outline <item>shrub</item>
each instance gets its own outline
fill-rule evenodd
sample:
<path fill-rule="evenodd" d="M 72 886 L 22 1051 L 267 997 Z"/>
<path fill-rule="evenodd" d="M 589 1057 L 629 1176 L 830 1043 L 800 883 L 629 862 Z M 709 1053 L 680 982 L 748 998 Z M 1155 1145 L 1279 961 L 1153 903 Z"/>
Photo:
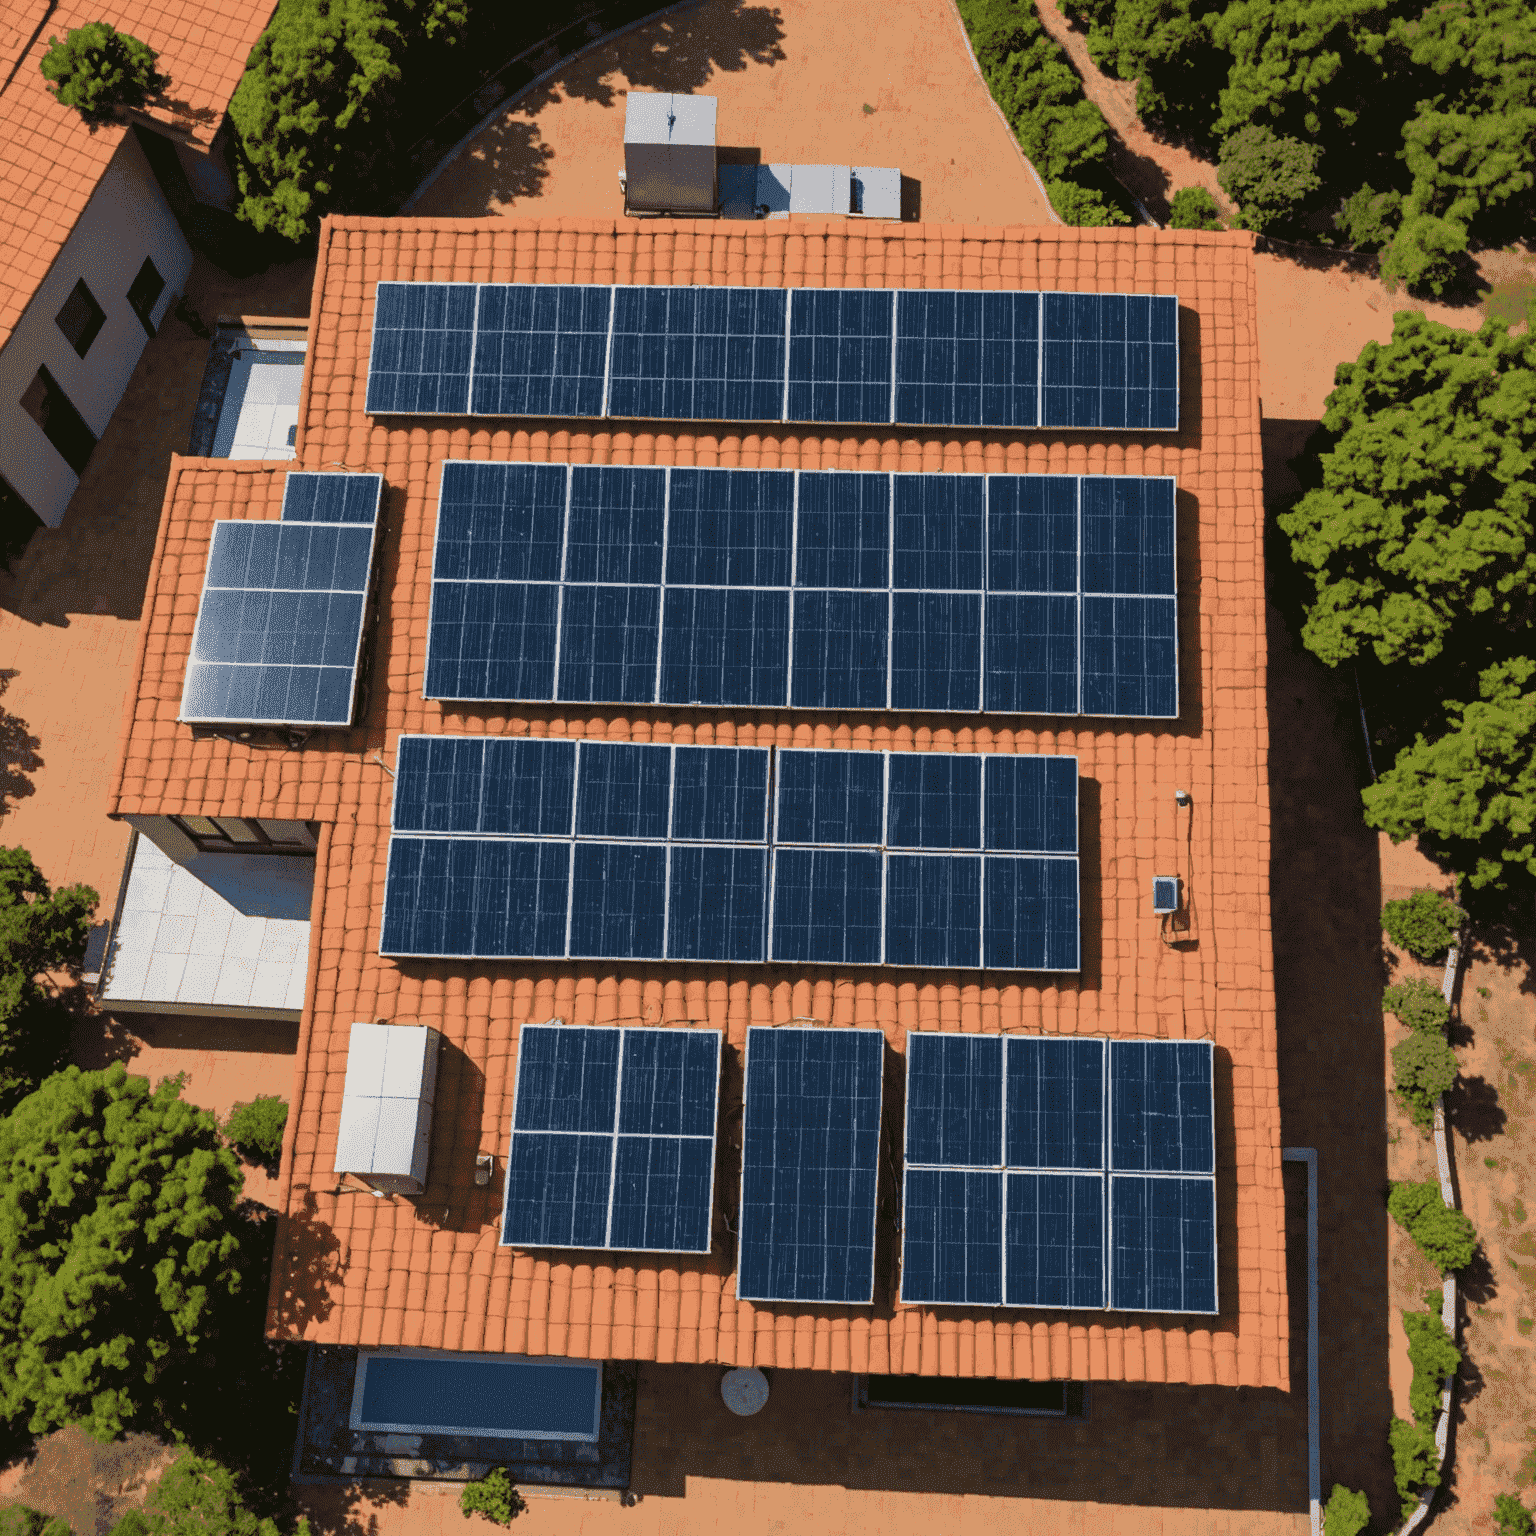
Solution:
<path fill-rule="evenodd" d="M 1375 192 L 1367 183 L 1345 200 L 1335 218 L 1335 226 L 1353 246 L 1359 249 L 1378 249 L 1392 240 L 1400 221 L 1402 197 L 1397 191 Z"/>
<path fill-rule="evenodd" d="M 1381 272 L 1384 279 L 1439 296 L 1456 277 L 1455 257 L 1467 250 L 1468 230 L 1457 222 L 1410 208 L 1382 259 Z"/>
<path fill-rule="evenodd" d="M 1449 1022 L 1450 1010 L 1440 989 L 1422 977 L 1413 979 L 1385 988 L 1382 998 L 1382 1011 L 1393 1013 L 1409 1030 L 1433 1032 L 1445 1036 Z"/>
<path fill-rule="evenodd" d="M 520 1493 L 512 1483 L 506 1467 L 494 1467 L 482 1479 L 466 1483 L 461 1493 L 460 1506 L 466 1518 L 477 1511 L 498 1524 L 507 1525 L 526 1510 L 526 1505 Z"/>
<path fill-rule="evenodd" d="M 1053 208 L 1067 225 L 1078 227 L 1099 227 L 1128 224 L 1130 220 L 1123 210 L 1106 202 L 1101 193 L 1096 190 L 1071 181 L 1053 180 L 1046 184 L 1047 192 Z"/>
<path fill-rule="evenodd" d="M 63 105 L 75 107 L 88 121 L 102 120 L 118 105 L 141 107 L 171 82 L 156 70 L 157 54 L 143 43 L 102 21 L 67 30 L 63 43 L 51 36 L 49 50 L 40 63 L 41 73 L 54 87 L 54 95 Z"/>
<path fill-rule="evenodd" d="M 1515 1495 L 1503 1494 L 1496 1498 L 1494 1508 L 1497 1536 L 1536 1536 L 1536 1521 Z"/>
<path fill-rule="evenodd" d="M 1448 898 L 1425 888 L 1408 897 L 1387 902 L 1382 911 L 1382 927 L 1393 943 L 1419 960 L 1432 961 L 1444 955 L 1466 918 L 1466 913 Z"/>
<path fill-rule="evenodd" d="M 1287 224 L 1322 184 L 1316 168 L 1321 152 L 1317 146 L 1277 134 L 1261 124 L 1251 124 L 1230 135 L 1222 145 L 1217 177 L 1222 188 L 1240 207 L 1235 223 L 1258 232 Z"/>
<path fill-rule="evenodd" d="M 1415 1422 L 1431 1426 L 1439 1409 L 1443 1380 L 1458 1371 L 1462 1356 L 1447 1332 L 1439 1315 L 1432 1311 L 1418 1312 L 1404 1311 L 1403 1318 L 1413 1375 L 1410 1390 L 1410 1408 Z"/>
<path fill-rule="evenodd" d="M 1429 1260 L 1443 1273 L 1460 1270 L 1470 1263 L 1477 1247 L 1477 1234 L 1466 1214 L 1445 1206 L 1436 1180 L 1430 1179 L 1420 1183 L 1406 1181 L 1392 1183 L 1388 1199 L 1388 1209 L 1393 1218 L 1409 1235 Z"/>
<path fill-rule="evenodd" d="M 1427 1134 L 1433 1130 L 1435 1101 L 1452 1087 L 1456 1079 L 1458 1063 L 1455 1054 L 1443 1036 L 1433 1031 L 1421 1030 L 1411 1034 L 1391 1050 L 1394 1073 L 1394 1089 L 1400 1104 L 1415 1126 Z"/>
<path fill-rule="evenodd" d="M 278 1096 L 258 1095 L 254 1101 L 236 1104 L 224 1126 L 225 1134 L 241 1154 L 255 1162 L 275 1165 L 279 1160 L 288 1111 L 287 1103 Z"/>
<path fill-rule="evenodd" d="M 1213 230 L 1222 228 L 1218 207 L 1213 196 L 1204 187 L 1190 187 L 1181 189 L 1174 195 L 1170 207 L 1169 227 L 1179 229 Z"/>
<path fill-rule="evenodd" d="M 17 1504 L 0 1508 L 0 1536 L 73 1536 L 72 1529 L 64 1519 L 57 1517 L 50 1518 L 42 1512 L 24 1505 Z"/>
<path fill-rule="evenodd" d="M 1324 1536 L 1357 1536 L 1369 1525 L 1370 1515 L 1369 1503 L 1365 1492 L 1350 1490 L 1340 1484 L 1335 1484 L 1323 1512 Z"/>
<path fill-rule="evenodd" d="M 1393 1461 L 1396 1488 L 1402 1503 L 1402 1514 L 1405 1519 L 1416 1508 L 1420 1488 L 1438 1488 L 1440 1480 L 1434 1434 L 1429 1426 L 1393 1418 L 1389 1428 L 1389 1445 Z"/>
<path fill-rule="evenodd" d="M 278 1527 L 271 1518 L 259 1517 L 244 1505 L 234 1473 L 217 1461 L 188 1452 L 178 1457 L 149 1492 L 133 1536 L 145 1531 L 150 1536 L 278 1536 Z M 294 1536 L 311 1536 L 307 1518 L 299 1516 Z M 124 1528 L 134 1511 L 116 1526 L 110 1536 L 128 1536 Z"/>
<path fill-rule="evenodd" d="M 108 1536 L 150 1536 L 150 1523 L 141 1509 L 129 1509 L 112 1527 Z"/>

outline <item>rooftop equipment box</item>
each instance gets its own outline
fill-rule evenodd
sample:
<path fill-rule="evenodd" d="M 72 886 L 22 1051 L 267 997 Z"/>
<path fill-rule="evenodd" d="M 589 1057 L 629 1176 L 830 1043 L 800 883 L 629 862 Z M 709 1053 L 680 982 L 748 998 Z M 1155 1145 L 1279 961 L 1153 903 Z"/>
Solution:
<path fill-rule="evenodd" d="M 716 146 L 717 98 L 712 96 L 632 92 L 627 97 L 625 133 L 625 210 L 629 213 L 685 213 L 712 214 L 717 210 Z"/>
<path fill-rule="evenodd" d="M 439 1040 L 437 1032 L 426 1026 L 356 1023 L 352 1025 L 335 1163 L 337 1175 L 351 1173 L 382 1193 L 420 1194 L 425 1189 Z"/>

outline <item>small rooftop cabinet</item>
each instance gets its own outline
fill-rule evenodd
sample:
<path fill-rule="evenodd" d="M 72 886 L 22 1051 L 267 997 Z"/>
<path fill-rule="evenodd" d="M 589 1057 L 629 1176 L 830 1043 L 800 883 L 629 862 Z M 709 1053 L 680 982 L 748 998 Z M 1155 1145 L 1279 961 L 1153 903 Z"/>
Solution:
<path fill-rule="evenodd" d="M 337 1175 L 351 1173 L 381 1193 L 421 1194 L 425 1189 L 439 1040 L 437 1032 L 426 1026 L 356 1023 L 352 1024 L 335 1164 Z"/>
<path fill-rule="evenodd" d="M 716 131 L 718 100 L 715 96 L 633 92 L 627 98 L 625 133 L 625 213 L 715 214 L 718 204 L 716 165 Z"/>

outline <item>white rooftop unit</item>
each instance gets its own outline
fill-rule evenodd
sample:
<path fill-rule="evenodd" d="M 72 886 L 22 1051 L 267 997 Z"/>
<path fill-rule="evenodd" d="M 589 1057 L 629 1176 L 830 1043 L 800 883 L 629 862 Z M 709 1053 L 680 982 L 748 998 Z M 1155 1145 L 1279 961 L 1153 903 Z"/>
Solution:
<path fill-rule="evenodd" d="M 713 214 L 717 209 L 716 152 L 717 100 L 716 96 L 630 92 L 627 98 L 625 132 L 625 211 L 629 213 L 684 213 Z"/>
<path fill-rule="evenodd" d="M 418 1194 L 425 1190 L 439 1041 L 436 1031 L 426 1026 L 356 1023 L 352 1025 L 335 1163 L 336 1174 L 353 1174 L 380 1192 Z"/>

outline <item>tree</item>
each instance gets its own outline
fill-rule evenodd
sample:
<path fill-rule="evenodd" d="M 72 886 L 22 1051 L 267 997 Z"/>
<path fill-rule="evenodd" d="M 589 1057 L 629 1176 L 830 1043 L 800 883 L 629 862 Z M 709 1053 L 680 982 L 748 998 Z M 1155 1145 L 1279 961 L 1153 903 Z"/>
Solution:
<path fill-rule="evenodd" d="M 1438 1454 L 1432 1429 L 1428 1425 L 1393 1418 L 1389 1427 L 1389 1447 L 1394 1465 L 1395 1485 L 1401 1501 L 1402 1518 L 1406 1519 L 1416 1507 L 1420 1489 L 1438 1487 L 1440 1482 Z"/>
<path fill-rule="evenodd" d="M 276 1165 L 280 1157 L 288 1110 L 287 1103 L 279 1096 L 258 1095 L 254 1101 L 236 1104 L 224 1126 L 225 1135 L 242 1155 L 255 1162 Z"/>
<path fill-rule="evenodd" d="M 1430 1032 L 1445 1036 L 1449 1020 L 1450 1010 L 1440 989 L 1422 978 L 1413 979 L 1385 988 L 1382 999 L 1383 1010 L 1394 1014 L 1409 1030 Z"/>
<path fill-rule="evenodd" d="M 45 1513 L 21 1504 L 13 1504 L 0 1509 L 0 1536 L 73 1536 L 72 1529 L 66 1520 L 58 1517 L 49 1518 Z"/>
<path fill-rule="evenodd" d="M 1187 187 L 1176 192 L 1171 202 L 1169 222 L 1170 227 L 1180 229 L 1216 230 L 1222 228 L 1218 207 L 1213 196 L 1204 187 Z"/>
<path fill-rule="evenodd" d="M 167 1468 L 147 1495 L 143 1511 L 130 1511 L 114 1527 L 110 1536 L 278 1536 L 278 1526 L 270 1517 L 259 1517 L 244 1505 L 235 1474 L 216 1460 L 184 1452 Z M 307 1518 L 299 1516 L 294 1536 L 310 1536 Z"/>
<path fill-rule="evenodd" d="M 9 1111 L 68 1058 L 69 1016 L 39 984 L 38 974 L 61 969 L 82 956 L 98 894 L 82 884 L 53 891 L 26 851 L 20 848 L 0 848 L 0 1115 Z"/>
<path fill-rule="evenodd" d="M 1378 193 L 1367 182 L 1344 201 L 1335 217 L 1335 225 L 1351 245 L 1360 250 L 1377 249 L 1391 242 L 1401 222 L 1402 193 L 1390 189 Z"/>
<path fill-rule="evenodd" d="M 1410 1409 L 1416 1422 L 1431 1426 L 1439 1409 L 1444 1380 L 1458 1372 L 1462 1357 L 1439 1316 L 1432 1311 L 1416 1312 L 1404 1311 L 1403 1320 L 1409 1346 L 1408 1353 L 1413 1372 L 1410 1390 Z"/>
<path fill-rule="evenodd" d="M 1323 1513 L 1324 1525 L 1323 1536 L 1357 1536 L 1368 1527 L 1370 1519 L 1369 1501 L 1364 1491 L 1352 1491 L 1340 1484 L 1335 1484 Z"/>
<path fill-rule="evenodd" d="M 1443 1273 L 1461 1270 L 1471 1262 L 1477 1247 L 1476 1230 L 1463 1212 L 1445 1206 L 1437 1181 L 1432 1178 L 1421 1183 L 1407 1181 L 1391 1184 L 1388 1200 L 1388 1212 L 1408 1234 L 1425 1255 Z"/>
<path fill-rule="evenodd" d="M 215 1310 L 242 1282 L 234 1218 L 242 1180 L 237 1161 L 221 1143 L 215 1117 L 180 1100 L 180 1082 L 169 1078 L 154 1089 L 117 1063 L 104 1071 L 84 1072 L 73 1066 L 54 1076 L 0 1122 L 0 1417 L 26 1415 L 33 1434 L 76 1421 L 103 1440 L 117 1435 L 153 1402 L 157 1385 L 178 1356 L 195 1351 L 215 1322 Z"/>
<path fill-rule="evenodd" d="M 1469 235 L 1464 224 L 1426 212 L 1410 200 L 1405 206 L 1403 219 L 1383 258 L 1381 272 L 1384 279 L 1439 296 L 1456 276 L 1455 258 L 1466 250 Z"/>
<path fill-rule="evenodd" d="M 526 1510 L 526 1502 L 512 1482 L 505 1466 L 491 1468 L 484 1478 L 467 1482 L 461 1493 L 460 1506 L 465 1518 L 477 1511 L 496 1523 L 507 1525 Z"/>
<path fill-rule="evenodd" d="M 50 49 L 39 64 L 43 75 L 54 87 L 54 94 L 62 104 L 76 108 L 87 121 L 103 121 L 116 106 L 142 107 L 170 84 L 169 78 L 157 72 L 157 53 L 139 40 L 116 30 L 106 22 L 94 22 L 67 31 L 63 41 L 49 37 Z"/>
<path fill-rule="evenodd" d="M 1235 222 L 1256 232 L 1290 223 L 1322 183 L 1316 169 L 1321 152 L 1318 146 L 1281 135 L 1255 122 L 1232 133 L 1222 144 L 1217 178 L 1224 191 L 1240 206 Z"/>
<path fill-rule="evenodd" d="M 1072 181 L 1054 180 L 1046 183 L 1047 192 L 1053 208 L 1066 225 L 1078 227 L 1098 227 L 1129 224 L 1129 218 L 1121 209 L 1107 202 L 1099 191 Z"/>
<path fill-rule="evenodd" d="M 1431 889 L 1421 889 L 1405 898 L 1387 901 L 1382 910 L 1382 927 L 1393 943 L 1421 961 L 1432 961 L 1444 956 L 1451 943 L 1455 940 L 1467 914 L 1446 897 Z"/>
<path fill-rule="evenodd" d="M 1421 1030 L 1412 1033 L 1391 1050 L 1394 1073 L 1394 1089 L 1400 1104 L 1417 1129 L 1427 1134 L 1433 1129 L 1435 1101 L 1451 1089 L 1456 1079 L 1458 1067 L 1456 1056 L 1444 1037 L 1435 1031 Z"/>
<path fill-rule="evenodd" d="M 1503 1494 L 1496 1497 L 1494 1508 L 1497 1536 L 1536 1536 L 1536 1522 L 1516 1495 Z"/>

